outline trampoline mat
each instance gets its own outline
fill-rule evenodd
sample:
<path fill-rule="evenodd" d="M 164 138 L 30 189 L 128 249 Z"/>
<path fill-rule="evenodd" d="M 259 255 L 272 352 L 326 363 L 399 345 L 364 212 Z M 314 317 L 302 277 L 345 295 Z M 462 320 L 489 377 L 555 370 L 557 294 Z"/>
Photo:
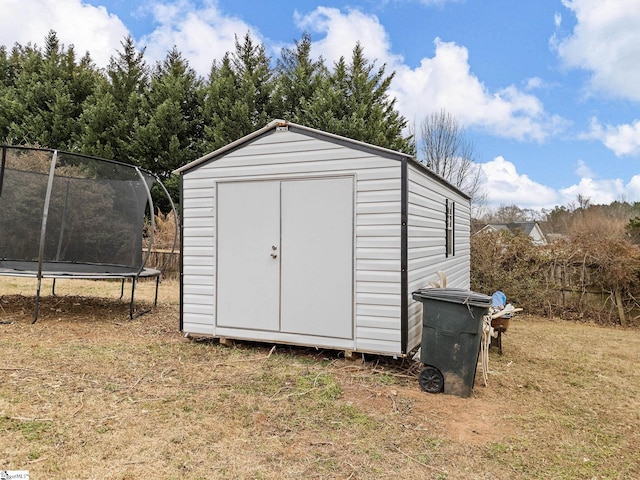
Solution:
<path fill-rule="evenodd" d="M 160 270 L 149 268 L 145 268 L 138 274 L 139 270 L 130 266 L 116 265 L 107 265 L 84 263 L 60 262 L 43 262 L 42 267 L 42 278 L 65 278 L 107 279 L 109 278 L 156 277 L 161 274 Z M 38 261 L 24 261 L 2 260 L 0 263 L 0 276 L 15 276 L 38 277 Z"/>

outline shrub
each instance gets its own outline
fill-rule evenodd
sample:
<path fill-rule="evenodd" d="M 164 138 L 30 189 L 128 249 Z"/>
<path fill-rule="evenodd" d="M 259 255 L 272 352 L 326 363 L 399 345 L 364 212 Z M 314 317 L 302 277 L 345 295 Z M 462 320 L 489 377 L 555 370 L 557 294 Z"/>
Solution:
<path fill-rule="evenodd" d="M 509 302 L 531 313 L 555 315 L 565 318 L 589 319 L 604 323 L 619 323 L 626 326 L 629 317 L 634 321 L 640 309 L 636 299 L 640 297 L 640 248 L 623 238 L 612 236 L 601 236 L 582 230 L 572 237 L 567 237 L 546 247 L 534 246 L 527 235 L 504 231 L 476 234 L 471 239 L 471 286 L 473 290 L 490 294 L 497 290 L 505 292 Z"/>

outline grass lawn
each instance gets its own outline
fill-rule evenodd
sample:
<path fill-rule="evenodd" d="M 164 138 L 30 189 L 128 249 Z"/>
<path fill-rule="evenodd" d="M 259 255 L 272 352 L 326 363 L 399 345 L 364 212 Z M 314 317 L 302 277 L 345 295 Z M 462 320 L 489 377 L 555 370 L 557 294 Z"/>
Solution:
<path fill-rule="evenodd" d="M 504 355 L 491 350 L 488 387 L 482 385 L 479 371 L 472 398 L 423 393 L 417 383 L 418 363 L 368 355 L 349 362 L 338 352 L 247 342 L 224 347 L 215 341 L 185 339 L 178 330 L 179 288 L 175 280 L 161 283 L 158 307 L 151 313 L 129 321 L 127 290 L 122 301 L 118 282 L 57 281 L 55 298 L 50 295 L 50 282 L 44 282 L 39 321 L 32 325 L 35 280 L 0 277 L 0 470 L 29 470 L 32 479 L 213 479 L 217 478 L 278 479 L 284 478 L 369 479 L 373 478 L 456 479 L 640 479 L 640 330 L 609 328 L 522 315 L 515 318 L 503 338 Z M 136 294 L 144 306 L 152 303 L 154 282 L 142 282 Z"/>

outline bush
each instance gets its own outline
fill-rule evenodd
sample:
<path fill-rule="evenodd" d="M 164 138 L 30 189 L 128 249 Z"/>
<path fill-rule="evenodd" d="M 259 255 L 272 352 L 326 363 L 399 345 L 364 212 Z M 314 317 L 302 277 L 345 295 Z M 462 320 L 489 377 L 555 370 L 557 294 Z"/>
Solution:
<path fill-rule="evenodd" d="M 600 236 L 581 231 L 573 237 L 569 237 L 545 247 L 534 246 L 527 235 L 505 231 L 476 234 L 471 239 L 471 286 L 473 290 L 490 294 L 497 290 L 505 292 L 509 302 L 531 313 L 559 316 L 565 318 L 594 320 L 603 323 L 619 323 L 626 326 L 629 317 L 634 322 L 640 310 L 640 306 L 636 300 L 640 295 L 640 248 L 623 238 Z"/>
<path fill-rule="evenodd" d="M 471 246 L 471 286 L 473 290 L 490 294 L 498 290 L 505 292 L 509 302 L 532 312 L 542 313 L 545 308 L 547 293 L 547 287 L 544 273 L 549 264 L 543 250 L 533 245 L 528 236 L 522 233 L 513 233 L 506 231 L 500 231 L 477 234 L 472 237 Z"/>

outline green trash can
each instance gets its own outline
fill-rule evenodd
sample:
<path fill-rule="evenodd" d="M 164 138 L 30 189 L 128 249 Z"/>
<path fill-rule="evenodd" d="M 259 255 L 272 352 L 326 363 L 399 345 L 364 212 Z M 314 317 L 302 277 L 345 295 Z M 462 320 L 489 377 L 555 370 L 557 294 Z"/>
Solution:
<path fill-rule="evenodd" d="M 423 303 L 423 325 L 420 358 L 425 367 L 419 375 L 419 382 L 423 390 L 432 393 L 442 392 L 463 397 L 471 396 L 474 383 L 482 335 L 483 319 L 491 305 L 491 297 L 464 289 L 444 288 L 428 288 L 413 292 L 412 297 Z"/>

